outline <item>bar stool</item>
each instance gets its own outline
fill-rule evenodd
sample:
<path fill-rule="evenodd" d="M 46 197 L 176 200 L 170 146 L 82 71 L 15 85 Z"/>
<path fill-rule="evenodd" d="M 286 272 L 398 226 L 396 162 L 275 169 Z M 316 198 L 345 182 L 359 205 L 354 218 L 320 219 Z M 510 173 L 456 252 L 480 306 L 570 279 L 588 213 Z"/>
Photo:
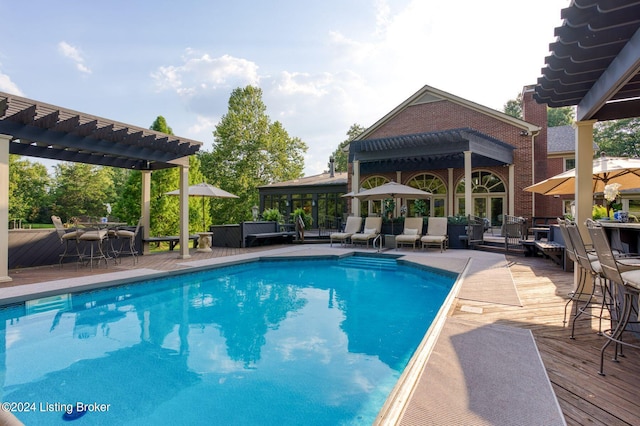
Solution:
<path fill-rule="evenodd" d="M 89 251 L 89 255 L 84 254 L 86 250 L 86 246 L 80 259 L 82 261 L 87 260 L 92 270 L 94 260 L 98 261 L 98 267 L 101 260 L 105 260 L 105 267 L 108 267 L 108 258 L 103 249 L 103 244 L 107 237 L 107 229 L 96 229 L 94 230 L 88 230 L 82 233 L 78 238 L 79 241 L 84 242 L 90 246 Z"/>
<path fill-rule="evenodd" d="M 614 302 L 620 307 L 615 310 L 616 316 L 615 327 L 603 331 L 603 335 L 608 339 L 601 349 L 599 374 L 604 376 L 604 352 L 611 343 L 615 341 L 615 349 L 613 361 L 617 362 L 623 345 L 640 349 L 640 345 L 623 340 L 624 331 L 638 332 L 627 327 L 638 324 L 638 300 L 640 293 L 640 265 L 624 271 L 620 271 L 620 264 L 625 261 L 616 258 L 612 251 L 605 231 L 602 225 L 591 220 L 587 220 L 587 227 L 594 246 L 604 275 L 616 288 Z M 627 263 L 625 267 L 630 268 Z"/>
<path fill-rule="evenodd" d="M 59 262 L 60 268 L 62 268 L 64 259 L 68 257 L 74 257 L 79 259 L 81 255 L 79 251 L 77 238 L 81 235 L 82 231 L 75 229 L 68 232 L 68 230 L 64 228 L 62 221 L 59 216 L 52 215 L 51 218 L 56 230 L 61 243 L 65 245 L 65 248 L 63 253 L 59 255 Z M 74 240 L 75 244 L 75 253 L 69 253 L 69 242 Z"/>
<path fill-rule="evenodd" d="M 602 320 L 606 309 L 610 316 L 611 309 L 614 304 L 608 283 L 605 276 L 603 275 L 600 263 L 596 254 L 588 252 L 576 223 L 571 221 L 566 221 L 565 226 L 568 235 L 574 250 L 574 253 L 579 265 L 580 269 L 585 271 L 585 275 L 591 277 L 592 284 L 590 293 L 584 292 L 586 285 L 586 278 L 580 291 L 580 296 L 586 296 L 585 304 L 580 305 L 581 297 L 576 297 L 575 312 L 572 323 L 570 339 L 574 339 L 576 320 L 583 314 L 597 318 L 599 322 L 598 335 L 602 335 Z M 596 306 L 600 308 L 598 313 L 592 313 L 591 308 Z M 598 287 L 600 290 L 598 295 L 597 291 Z"/>
<path fill-rule="evenodd" d="M 563 324 L 567 324 L 567 309 L 571 303 L 576 301 L 581 297 L 585 287 L 587 275 L 587 272 L 580 265 L 576 256 L 573 244 L 566 228 L 566 221 L 561 218 L 556 218 L 565 244 L 565 254 L 574 264 L 578 274 L 576 289 L 568 294 L 569 299 L 565 305 L 564 311 Z M 577 303 L 575 303 L 573 316 L 577 315 Z"/>
<path fill-rule="evenodd" d="M 128 254 L 132 256 L 134 266 L 137 262 L 137 258 L 138 252 L 135 246 L 135 241 L 140 229 L 142 218 L 139 218 L 137 225 L 134 231 L 117 229 L 115 233 L 117 238 L 122 239 L 120 249 L 117 253 L 117 258 L 119 258 L 121 254 Z"/>

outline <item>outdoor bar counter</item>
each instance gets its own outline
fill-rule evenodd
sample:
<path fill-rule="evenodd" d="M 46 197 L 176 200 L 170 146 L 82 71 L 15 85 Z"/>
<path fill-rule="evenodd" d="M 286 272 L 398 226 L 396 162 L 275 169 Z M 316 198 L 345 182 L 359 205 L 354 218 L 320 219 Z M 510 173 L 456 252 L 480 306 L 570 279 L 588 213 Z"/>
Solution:
<path fill-rule="evenodd" d="M 624 223 L 617 221 L 600 221 L 600 222 L 607 232 L 612 249 L 621 251 L 627 253 L 640 253 L 640 223 Z"/>

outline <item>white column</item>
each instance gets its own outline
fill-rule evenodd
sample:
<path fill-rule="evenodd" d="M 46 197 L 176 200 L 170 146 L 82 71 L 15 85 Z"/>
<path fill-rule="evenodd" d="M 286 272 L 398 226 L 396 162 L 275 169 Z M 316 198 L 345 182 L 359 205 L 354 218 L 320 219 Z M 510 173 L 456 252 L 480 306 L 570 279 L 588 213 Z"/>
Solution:
<path fill-rule="evenodd" d="M 400 217 L 400 212 L 402 200 L 401 198 L 397 198 L 395 201 L 394 217 Z M 402 184 L 402 172 L 400 171 L 396 171 L 396 182 Z"/>
<path fill-rule="evenodd" d="M 0 134 L 0 247 L 4 253 L 0 255 L 0 282 L 5 282 L 12 281 L 8 273 L 8 229 L 9 217 L 8 213 L 9 201 L 9 146 L 12 137 L 9 135 Z"/>
<path fill-rule="evenodd" d="M 456 189 L 454 181 L 453 174 L 454 168 L 447 168 L 448 175 L 447 180 L 447 185 L 448 189 L 447 194 L 447 210 L 444 215 L 453 215 L 455 211 L 455 193 Z"/>
<path fill-rule="evenodd" d="M 150 235 L 150 213 L 151 185 L 151 171 L 145 170 L 141 172 L 141 212 L 143 231 L 143 245 L 142 249 L 144 255 L 150 254 L 149 242 L 144 242 Z"/>
<path fill-rule="evenodd" d="M 588 121 L 581 121 L 574 123 L 576 141 L 575 144 L 576 153 L 575 170 L 576 174 L 575 185 L 575 221 L 585 243 L 590 243 L 591 239 L 586 228 L 585 223 L 586 219 L 591 218 L 593 202 L 593 188 L 592 184 L 593 168 L 593 126 L 596 120 L 590 120 Z M 592 280 L 587 279 L 584 286 L 584 290 L 585 294 L 590 294 L 592 287 Z M 574 267 L 574 285 L 579 286 L 579 267 Z"/>
<path fill-rule="evenodd" d="M 593 165 L 593 126 L 596 120 L 574 122 L 576 140 L 575 144 L 576 154 L 575 169 L 576 173 L 575 188 L 575 220 L 585 241 L 590 243 L 590 238 L 586 229 L 585 223 L 586 219 L 591 218 L 593 202 L 593 189 L 592 185 Z"/>
<path fill-rule="evenodd" d="M 474 215 L 474 211 L 472 203 L 472 176 L 471 151 L 464 151 L 465 182 L 465 215 Z"/>
<path fill-rule="evenodd" d="M 360 163 L 358 159 L 353 162 L 353 171 L 352 186 L 352 190 L 353 194 L 358 194 L 360 187 Z M 352 205 L 351 211 L 354 216 L 360 216 L 360 203 L 358 199 L 354 196 L 351 201 Z"/>
<path fill-rule="evenodd" d="M 508 167 L 508 177 L 509 181 L 508 188 L 508 197 L 509 195 L 508 204 L 508 214 L 513 216 L 515 213 L 515 167 L 512 163 Z"/>
<path fill-rule="evenodd" d="M 179 258 L 184 258 L 182 259 L 190 258 L 189 249 L 189 192 L 188 185 L 189 187 L 188 177 L 189 167 L 188 162 L 186 164 L 179 166 L 180 172 L 180 241 L 180 251 Z"/>

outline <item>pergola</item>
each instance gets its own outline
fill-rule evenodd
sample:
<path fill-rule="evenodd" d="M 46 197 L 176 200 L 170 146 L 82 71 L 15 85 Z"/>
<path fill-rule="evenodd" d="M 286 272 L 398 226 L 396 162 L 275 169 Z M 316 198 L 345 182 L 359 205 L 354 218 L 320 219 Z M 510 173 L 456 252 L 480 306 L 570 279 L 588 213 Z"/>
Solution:
<path fill-rule="evenodd" d="M 0 247 L 4 253 L 0 258 L 0 282 L 12 280 L 8 275 L 8 212 L 9 154 L 13 154 L 64 161 L 76 162 L 138 170 L 142 172 L 141 207 L 145 237 L 148 238 L 150 210 L 150 184 L 152 171 L 173 167 L 180 167 L 180 257 L 189 258 L 188 243 L 188 157 L 196 153 L 202 146 L 201 142 L 162 133 L 28 99 L 0 92 Z"/>
<path fill-rule="evenodd" d="M 513 152 L 515 148 L 509 144 L 470 128 L 461 128 L 442 131 L 397 136 L 375 139 L 355 140 L 350 143 L 349 162 L 354 163 L 354 182 L 359 182 L 361 173 L 405 171 L 464 168 L 466 182 L 471 182 L 472 164 L 477 167 L 500 166 L 509 166 L 509 192 L 514 193 L 514 179 Z M 467 206 L 472 206 L 471 185 L 465 185 L 465 201 Z M 359 215 L 359 203 L 355 199 L 351 207 Z M 453 187 L 452 175 L 450 175 L 449 187 Z M 355 193 L 360 190 L 355 188 Z"/>
<path fill-rule="evenodd" d="M 561 11 L 563 25 L 555 29 L 556 42 L 550 44 L 551 53 L 545 60 L 546 65 L 535 89 L 535 97 L 538 102 L 545 103 L 551 107 L 577 106 L 576 121 L 576 222 L 581 226 L 591 214 L 592 194 L 591 183 L 593 152 L 593 126 L 596 121 L 640 117 L 640 1 L 600 0 L 573 0 L 569 6 Z"/>

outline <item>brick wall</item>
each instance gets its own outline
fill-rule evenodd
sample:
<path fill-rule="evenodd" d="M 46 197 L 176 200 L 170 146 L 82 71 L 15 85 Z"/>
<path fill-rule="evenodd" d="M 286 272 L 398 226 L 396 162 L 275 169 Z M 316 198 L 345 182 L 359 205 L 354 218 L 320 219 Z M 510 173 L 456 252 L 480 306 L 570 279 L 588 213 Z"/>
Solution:
<path fill-rule="evenodd" d="M 515 173 L 514 179 L 515 193 L 507 196 L 514 196 L 515 215 L 529 217 L 533 215 L 533 194 L 523 191 L 523 188 L 532 184 L 532 170 L 535 165 L 536 176 L 546 176 L 547 141 L 546 136 L 546 105 L 538 105 L 532 98 L 533 91 L 524 95 L 527 117 L 526 121 L 543 127 L 543 131 L 535 138 L 535 159 L 532 147 L 532 137 L 521 135 L 521 128 L 512 124 L 463 105 L 447 100 L 426 103 L 410 106 L 374 131 L 367 139 L 373 139 L 401 135 L 439 131 L 461 128 L 470 128 L 491 136 L 515 147 L 514 155 Z M 508 188 L 508 167 L 492 167 L 487 169 L 501 177 Z M 455 169 L 454 174 L 454 186 L 464 174 L 464 169 Z M 447 170 L 428 171 L 439 176 L 447 183 Z M 403 184 L 417 173 L 403 173 Z M 449 214 L 453 212 L 453 206 L 449 207 Z M 361 180 L 370 177 L 362 175 Z M 448 188 L 450 192 L 456 188 Z M 507 207 L 509 201 L 505 200 Z"/>

